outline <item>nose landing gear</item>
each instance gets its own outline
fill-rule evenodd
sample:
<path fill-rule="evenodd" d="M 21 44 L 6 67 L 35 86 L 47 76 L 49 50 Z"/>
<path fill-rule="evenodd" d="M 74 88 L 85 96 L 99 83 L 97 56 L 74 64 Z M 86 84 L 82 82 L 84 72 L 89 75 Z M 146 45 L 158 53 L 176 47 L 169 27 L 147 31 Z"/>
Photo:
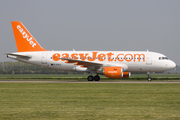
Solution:
<path fill-rule="evenodd" d="M 147 80 L 150 82 L 152 80 L 150 76 L 150 72 L 147 72 L 148 78 Z"/>

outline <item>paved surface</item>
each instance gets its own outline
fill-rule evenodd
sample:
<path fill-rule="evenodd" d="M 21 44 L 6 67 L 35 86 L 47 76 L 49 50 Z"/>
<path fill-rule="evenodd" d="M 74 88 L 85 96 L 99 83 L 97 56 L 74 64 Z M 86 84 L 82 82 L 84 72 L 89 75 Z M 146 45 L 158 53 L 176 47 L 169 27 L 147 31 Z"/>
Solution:
<path fill-rule="evenodd" d="M 180 83 L 180 81 L 150 81 L 152 82 L 144 81 L 97 81 L 99 82 L 95 81 L 90 81 L 92 82 L 88 81 L 13 81 L 9 80 L 11 81 L 6 80 L 2 81 L 4 80 L 1 80 L 0 83 L 149 83 L 147 84 L 152 83 L 167 83 L 171 84 L 172 83 L 177 83 L 175 84 Z"/>

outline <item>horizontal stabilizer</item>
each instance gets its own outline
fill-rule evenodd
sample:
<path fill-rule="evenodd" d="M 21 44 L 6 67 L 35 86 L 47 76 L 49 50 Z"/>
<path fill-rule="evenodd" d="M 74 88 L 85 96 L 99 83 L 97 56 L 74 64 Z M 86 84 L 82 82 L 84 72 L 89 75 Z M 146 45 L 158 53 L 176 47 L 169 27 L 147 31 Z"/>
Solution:
<path fill-rule="evenodd" d="M 5 53 L 8 57 L 8 55 L 15 56 L 25 58 L 31 58 L 31 56 L 18 53 Z"/>

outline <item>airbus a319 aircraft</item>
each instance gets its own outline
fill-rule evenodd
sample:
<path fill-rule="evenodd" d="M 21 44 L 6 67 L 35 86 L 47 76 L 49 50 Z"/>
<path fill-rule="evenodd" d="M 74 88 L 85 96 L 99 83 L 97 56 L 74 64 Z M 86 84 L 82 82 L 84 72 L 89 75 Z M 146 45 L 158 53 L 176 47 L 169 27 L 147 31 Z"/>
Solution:
<path fill-rule="evenodd" d="M 168 59 L 165 55 L 159 53 L 146 51 L 74 51 L 76 50 L 70 51 L 49 51 L 41 47 L 40 45 L 30 33 L 20 21 L 12 21 L 12 26 L 17 47 L 18 52 L 10 53 L 6 53 L 8 58 L 14 59 L 20 61 L 36 65 L 64 71 L 77 71 L 86 72 L 90 74 L 87 78 L 88 81 L 94 81 L 92 80 L 99 81 L 100 79 L 99 74 L 105 75 L 106 77 L 113 78 L 127 78 L 131 76 L 131 72 L 147 72 L 148 76 L 148 81 L 151 81 L 150 72 L 158 72 L 163 71 L 170 70 L 176 67 L 176 64 L 172 61 Z M 97 74 L 94 77 L 93 74 Z"/>

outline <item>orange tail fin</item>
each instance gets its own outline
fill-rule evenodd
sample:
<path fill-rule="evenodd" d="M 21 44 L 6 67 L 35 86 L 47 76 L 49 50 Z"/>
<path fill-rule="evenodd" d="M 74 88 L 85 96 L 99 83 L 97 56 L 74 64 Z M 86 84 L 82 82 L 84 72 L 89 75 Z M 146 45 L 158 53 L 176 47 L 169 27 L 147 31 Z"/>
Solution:
<path fill-rule="evenodd" d="M 37 51 L 48 51 L 44 49 L 43 49 L 35 39 L 25 27 L 20 21 L 13 21 L 11 22 L 13 30 L 16 43 L 18 51 L 18 52 L 22 52 Z"/>

